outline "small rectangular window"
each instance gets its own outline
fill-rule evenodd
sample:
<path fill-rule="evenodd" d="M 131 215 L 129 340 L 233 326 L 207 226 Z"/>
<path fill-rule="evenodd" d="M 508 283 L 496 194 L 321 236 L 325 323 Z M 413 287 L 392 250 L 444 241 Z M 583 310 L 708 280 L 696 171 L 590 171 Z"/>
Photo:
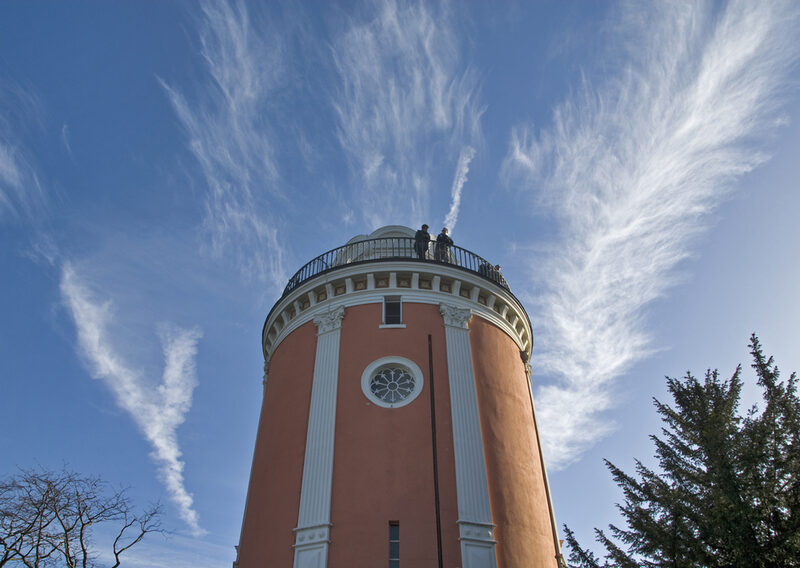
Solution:
<path fill-rule="evenodd" d="M 399 521 L 389 521 L 389 568 L 400 568 L 399 551 L 400 542 L 399 539 Z"/>
<path fill-rule="evenodd" d="M 400 296 L 386 296 L 384 299 L 384 306 L 383 323 L 387 325 L 396 325 L 402 323 L 402 305 Z"/>

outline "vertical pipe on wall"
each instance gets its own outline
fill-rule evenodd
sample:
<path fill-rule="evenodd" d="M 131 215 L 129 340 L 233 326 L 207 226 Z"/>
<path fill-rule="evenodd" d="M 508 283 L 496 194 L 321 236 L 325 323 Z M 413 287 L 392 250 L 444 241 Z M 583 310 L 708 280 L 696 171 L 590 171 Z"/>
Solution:
<path fill-rule="evenodd" d="M 430 390 L 431 412 L 432 439 L 433 461 L 434 489 L 436 524 L 438 561 L 438 568 L 443 568 L 442 539 L 439 489 L 438 458 L 436 427 L 435 400 L 434 374 L 433 365 L 432 336 L 428 335 L 429 374 Z"/>

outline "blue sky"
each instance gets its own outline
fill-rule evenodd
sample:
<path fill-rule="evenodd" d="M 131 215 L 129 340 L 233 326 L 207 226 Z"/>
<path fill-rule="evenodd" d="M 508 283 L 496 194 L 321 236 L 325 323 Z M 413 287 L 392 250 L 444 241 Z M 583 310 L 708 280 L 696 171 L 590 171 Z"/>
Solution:
<path fill-rule="evenodd" d="M 69 467 L 129 486 L 137 502 L 163 501 L 171 539 L 150 538 L 131 555 L 131 566 L 220 566 L 230 562 L 237 542 L 261 397 L 260 325 L 290 275 L 310 258 L 384 224 L 450 226 L 455 243 L 503 265 L 504 275 L 529 312 L 535 329 L 534 387 L 557 516 L 589 542 L 592 528 L 616 519 L 613 503 L 620 498 L 601 463 L 604 456 L 624 467 L 653 454 L 647 435 L 659 427 L 650 398 L 666 396 L 663 378 L 717 366 L 726 375 L 747 358 L 747 338 L 754 330 L 785 371 L 799 369 L 798 334 L 800 127 L 798 8 L 793 2 L 659 3 L 313 3 L 11 2 L 0 3 L 0 402 L 0 473 L 21 466 Z M 745 390 L 746 404 L 757 402 L 757 389 Z"/>

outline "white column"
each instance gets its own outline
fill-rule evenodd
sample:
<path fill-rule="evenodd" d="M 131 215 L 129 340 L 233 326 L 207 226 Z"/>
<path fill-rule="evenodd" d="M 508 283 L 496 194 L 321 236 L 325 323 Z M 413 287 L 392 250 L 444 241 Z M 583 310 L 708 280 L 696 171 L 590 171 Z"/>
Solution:
<path fill-rule="evenodd" d="M 314 322 L 318 327 L 317 341 L 302 482 L 298 520 L 295 543 L 294 568 L 325 568 L 327 564 L 328 549 L 330 541 L 330 517 L 335 421 L 341 322 L 344 315 L 344 306 L 314 318 Z"/>
<path fill-rule="evenodd" d="M 486 470 L 469 336 L 468 324 L 472 316 L 472 311 L 441 303 L 440 309 L 445 325 L 447 359 L 450 390 L 458 504 L 458 520 L 463 568 L 496 568 L 495 544 Z"/>

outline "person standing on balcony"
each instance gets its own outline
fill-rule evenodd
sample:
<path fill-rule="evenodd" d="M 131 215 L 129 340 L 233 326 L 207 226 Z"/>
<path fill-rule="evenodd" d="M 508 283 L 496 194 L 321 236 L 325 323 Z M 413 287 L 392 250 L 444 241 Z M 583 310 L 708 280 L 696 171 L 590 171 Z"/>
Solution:
<path fill-rule="evenodd" d="M 502 286 L 508 289 L 508 285 L 505 279 L 501 273 L 501 266 L 498 264 L 493 267 L 493 279 Z"/>
<path fill-rule="evenodd" d="M 454 242 L 452 238 L 448 236 L 449 228 L 444 227 L 441 232 L 437 237 L 436 241 L 435 256 L 435 260 L 442 262 L 449 262 L 449 250 L 452 245 L 453 247 Z"/>
<path fill-rule="evenodd" d="M 414 239 L 415 239 L 414 248 L 419 259 L 425 259 L 426 254 L 430 243 L 430 235 L 428 232 L 428 224 L 423 224 L 420 230 L 416 231 Z"/>

